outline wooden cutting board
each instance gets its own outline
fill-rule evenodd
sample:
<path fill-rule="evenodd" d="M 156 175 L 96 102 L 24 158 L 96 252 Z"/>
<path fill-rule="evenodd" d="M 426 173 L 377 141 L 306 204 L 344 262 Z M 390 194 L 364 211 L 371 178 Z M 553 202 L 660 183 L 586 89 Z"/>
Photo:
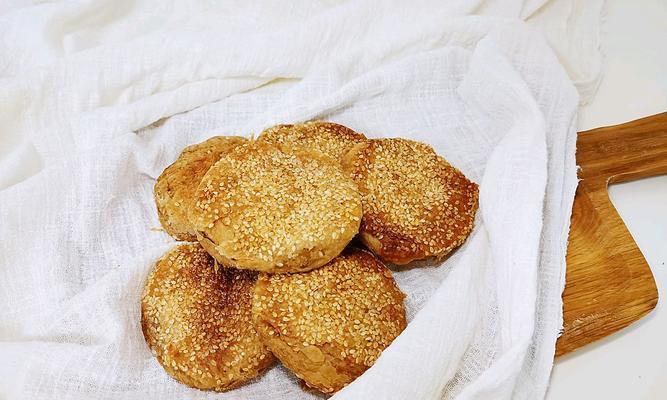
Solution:
<path fill-rule="evenodd" d="M 628 181 L 667 173 L 667 112 L 619 125 L 596 129 L 579 133 L 577 141 L 577 162 L 580 167 L 579 176 L 580 180 L 574 201 L 567 259 L 566 285 L 563 294 L 564 333 L 557 342 L 556 356 L 562 355 L 615 332 L 638 320 L 655 308 L 658 300 L 658 292 L 650 268 L 609 198 L 608 193 L 608 184 Z"/>

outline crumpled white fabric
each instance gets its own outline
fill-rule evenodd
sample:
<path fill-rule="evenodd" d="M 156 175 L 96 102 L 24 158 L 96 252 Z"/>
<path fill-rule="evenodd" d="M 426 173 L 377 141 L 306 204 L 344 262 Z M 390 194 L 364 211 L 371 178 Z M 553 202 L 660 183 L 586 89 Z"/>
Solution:
<path fill-rule="evenodd" d="M 293 375 L 278 364 L 249 384 L 224 394 L 192 390 L 168 377 L 146 347 L 139 324 L 139 302 L 144 280 L 155 260 L 174 243 L 159 227 L 152 195 L 154 180 L 185 146 L 219 134 L 255 134 L 271 124 L 316 119 L 334 120 L 373 137 L 401 136 L 427 142 L 480 186 L 480 205 L 475 228 L 468 241 L 441 265 L 416 268 L 393 268 L 398 285 L 407 293 L 408 327 L 367 372 L 333 397 L 337 399 L 533 399 L 545 396 L 561 319 L 561 302 L 570 211 L 576 185 L 575 158 L 577 87 L 584 100 L 593 94 L 599 78 L 598 36 L 601 1 L 569 0 L 410 2 L 247 2 L 94 0 L 36 4 L 18 0 L 0 4 L 0 136 L 5 141 L 0 150 L 0 355 L 0 397 L 10 399 L 265 399 L 319 398 L 302 390 Z"/>

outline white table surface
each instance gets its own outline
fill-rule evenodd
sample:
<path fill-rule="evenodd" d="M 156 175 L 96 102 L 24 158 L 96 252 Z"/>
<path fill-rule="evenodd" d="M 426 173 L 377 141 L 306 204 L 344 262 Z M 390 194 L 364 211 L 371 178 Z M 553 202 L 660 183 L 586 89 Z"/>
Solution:
<path fill-rule="evenodd" d="M 555 364 L 547 400 L 574 399 L 667 399 L 667 291 L 667 175 L 615 185 L 610 188 L 610 197 L 652 269 L 658 288 L 660 298 L 657 308 L 645 318 L 618 333 L 558 359 Z M 667 111 L 667 0 L 610 0 L 607 5 L 607 15 L 602 39 L 606 57 L 603 80 L 594 101 L 579 113 L 579 131 L 620 123 Z"/>

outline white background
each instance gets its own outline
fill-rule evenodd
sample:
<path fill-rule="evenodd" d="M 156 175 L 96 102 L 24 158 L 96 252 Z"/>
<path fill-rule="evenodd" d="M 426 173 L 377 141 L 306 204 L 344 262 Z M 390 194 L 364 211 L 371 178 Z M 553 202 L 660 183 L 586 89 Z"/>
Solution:
<path fill-rule="evenodd" d="M 657 282 L 660 298 L 657 308 L 645 318 L 618 333 L 557 360 L 554 368 L 548 400 L 573 399 L 667 399 L 667 283 L 667 175 L 613 186 L 609 189 L 611 198 L 647 260 Z M 607 15 L 603 30 L 603 48 L 606 54 L 602 82 L 594 101 L 579 113 L 579 131 L 620 123 L 667 111 L 667 0 L 614 0 L 607 3 Z"/>

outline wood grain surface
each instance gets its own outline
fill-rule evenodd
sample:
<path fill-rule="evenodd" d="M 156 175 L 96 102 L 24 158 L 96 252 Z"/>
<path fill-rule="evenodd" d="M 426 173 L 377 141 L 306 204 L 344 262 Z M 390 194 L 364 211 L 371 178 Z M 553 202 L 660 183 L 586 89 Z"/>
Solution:
<path fill-rule="evenodd" d="M 658 300 L 658 293 L 651 270 L 608 196 L 608 183 L 628 181 L 667 173 L 667 112 L 620 125 L 596 129 L 579 133 L 577 141 L 577 162 L 580 167 L 579 175 L 580 181 L 574 201 L 567 260 L 566 286 L 563 293 L 564 309 L 564 332 L 557 342 L 556 356 L 562 355 L 615 332 L 638 320 L 655 308 Z"/>

